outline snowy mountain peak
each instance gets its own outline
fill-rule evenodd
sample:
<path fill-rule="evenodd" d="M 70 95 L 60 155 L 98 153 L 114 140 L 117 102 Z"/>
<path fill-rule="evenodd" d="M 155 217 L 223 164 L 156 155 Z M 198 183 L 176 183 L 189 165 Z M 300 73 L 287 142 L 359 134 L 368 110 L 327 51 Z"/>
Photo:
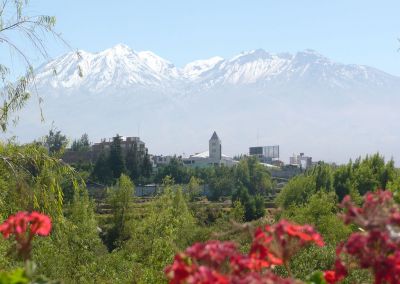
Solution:
<path fill-rule="evenodd" d="M 150 68 L 154 71 L 165 75 L 171 75 L 176 76 L 178 72 L 174 65 L 170 62 L 164 59 L 150 51 L 142 51 L 137 53 L 139 58 Z"/>
<path fill-rule="evenodd" d="M 125 44 L 119 43 L 112 47 L 103 51 L 105 53 L 112 53 L 117 55 L 121 55 L 122 56 L 128 54 L 133 53 L 133 51 L 129 46 Z"/>
<path fill-rule="evenodd" d="M 310 49 L 305 49 L 307 50 L 301 51 L 296 53 L 293 60 L 301 62 L 303 64 L 318 62 L 333 63 L 330 59 L 326 57 L 314 50 Z"/>
<path fill-rule="evenodd" d="M 195 79 L 202 75 L 204 73 L 214 68 L 218 64 L 225 60 L 221 57 L 217 56 L 207 59 L 194 61 L 184 66 L 182 72 L 186 78 Z"/>
<path fill-rule="evenodd" d="M 55 93 L 82 91 L 93 93 L 113 93 L 122 91 L 131 93 L 135 90 L 150 90 L 158 92 L 165 92 L 186 93 L 192 90 L 196 92 L 212 88 L 222 88 L 226 86 L 244 86 L 251 85 L 263 89 L 271 86 L 294 87 L 299 88 L 319 85 L 323 87 L 331 88 L 350 89 L 356 86 L 365 89 L 386 86 L 399 85 L 399 78 L 367 66 L 341 64 L 333 62 L 326 57 L 313 50 L 304 50 L 295 54 L 283 53 L 274 54 L 261 49 L 243 52 L 229 59 L 224 59 L 218 56 L 207 59 L 193 61 L 180 68 L 150 51 L 135 51 L 125 44 L 119 44 L 98 53 L 80 52 L 80 57 L 73 53 L 69 53 L 54 60 L 40 67 L 37 71 L 37 85 L 46 90 L 50 88 L 60 91 Z M 54 67 L 58 76 L 54 76 Z M 79 70 L 84 74 L 81 78 Z"/>

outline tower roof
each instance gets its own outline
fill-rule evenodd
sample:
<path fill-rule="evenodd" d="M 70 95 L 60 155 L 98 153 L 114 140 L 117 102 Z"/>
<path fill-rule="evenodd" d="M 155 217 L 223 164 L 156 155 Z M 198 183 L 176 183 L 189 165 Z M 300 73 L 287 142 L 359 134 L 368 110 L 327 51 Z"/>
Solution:
<path fill-rule="evenodd" d="M 215 130 L 211 138 L 209 139 L 212 140 L 219 140 L 219 138 L 216 132 Z"/>

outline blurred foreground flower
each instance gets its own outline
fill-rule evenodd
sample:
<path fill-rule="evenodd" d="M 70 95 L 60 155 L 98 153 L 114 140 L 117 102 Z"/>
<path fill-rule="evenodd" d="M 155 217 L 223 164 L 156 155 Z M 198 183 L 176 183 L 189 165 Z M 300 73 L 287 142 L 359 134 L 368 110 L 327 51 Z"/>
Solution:
<path fill-rule="evenodd" d="M 25 260 L 29 259 L 32 246 L 32 241 L 35 235 L 42 236 L 47 236 L 50 234 L 52 226 L 50 217 L 46 215 L 36 212 L 19 212 L 16 214 L 11 216 L 0 225 L 0 232 L 6 240 L 11 236 L 14 236 L 16 242 L 16 246 L 17 254 Z"/>

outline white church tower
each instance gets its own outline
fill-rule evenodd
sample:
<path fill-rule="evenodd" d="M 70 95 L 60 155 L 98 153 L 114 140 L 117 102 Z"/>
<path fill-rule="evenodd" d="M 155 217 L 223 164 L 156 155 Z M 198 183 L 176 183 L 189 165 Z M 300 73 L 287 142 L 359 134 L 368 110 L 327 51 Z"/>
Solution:
<path fill-rule="evenodd" d="M 209 155 L 210 161 L 211 159 L 213 163 L 219 163 L 221 162 L 222 154 L 222 148 L 221 141 L 218 136 L 215 130 L 212 136 L 209 141 Z"/>

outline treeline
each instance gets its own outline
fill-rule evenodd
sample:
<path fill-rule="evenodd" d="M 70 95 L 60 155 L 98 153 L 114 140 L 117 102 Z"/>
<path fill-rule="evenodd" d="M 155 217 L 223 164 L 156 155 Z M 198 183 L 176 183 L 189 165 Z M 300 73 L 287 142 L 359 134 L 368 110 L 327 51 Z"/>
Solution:
<path fill-rule="evenodd" d="M 109 185 L 114 184 L 122 174 L 126 174 L 133 180 L 140 183 L 146 183 L 150 182 L 152 173 L 152 164 L 148 152 L 139 151 L 137 143 L 134 142 L 133 146 L 125 151 L 122 150 L 121 145 L 122 137 L 118 135 L 113 138 L 109 151 L 102 151 L 96 162 L 90 175 L 94 180 Z"/>
<path fill-rule="evenodd" d="M 339 166 L 332 166 L 321 162 L 304 173 L 290 180 L 277 198 L 277 204 L 284 208 L 288 208 L 292 205 L 300 205 L 307 202 L 313 194 L 320 192 L 334 193 L 340 202 L 344 196 L 348 195 L 352 196 L 354 200 L 360 200 L 360 197 L 369 191 L 373 191 L 379 188 L 385 189 L 398 186 L 398 181 L 396 180 L 397 172 L 395 168 L 393 159 L 385 163 L 385 158 L 375 153 L 374 155 L 356 159 L 354 162 L 350 160 L 348 164 Z"/>
<path fill-rule="evenodd" d="M 181 160 L 173 158 L 169 164 L 161 168 L 157 173 L 154 181 L 159 182 L 167 176 L 172 178 L 176 182 L 180 184 L 187 184 L 194 178 L 201 184 L 207 184 L 209 191 L 208 198 L 212 201 L 217 201 L 222 197 L 227 197 L 232 198 L 232 202 L 239 201 L 244 208 L 246 221 L 257 219 L 265 215 L 265 206 L 264 201 L 265 197 L 268 193 L 272 193 L 273 183 L 270 172 L 254 157 L 246 157 L 239 161 L 237 165 L 230 167 L 222 166 L 202 168 L 192 168 L 184 166 Z"/>

